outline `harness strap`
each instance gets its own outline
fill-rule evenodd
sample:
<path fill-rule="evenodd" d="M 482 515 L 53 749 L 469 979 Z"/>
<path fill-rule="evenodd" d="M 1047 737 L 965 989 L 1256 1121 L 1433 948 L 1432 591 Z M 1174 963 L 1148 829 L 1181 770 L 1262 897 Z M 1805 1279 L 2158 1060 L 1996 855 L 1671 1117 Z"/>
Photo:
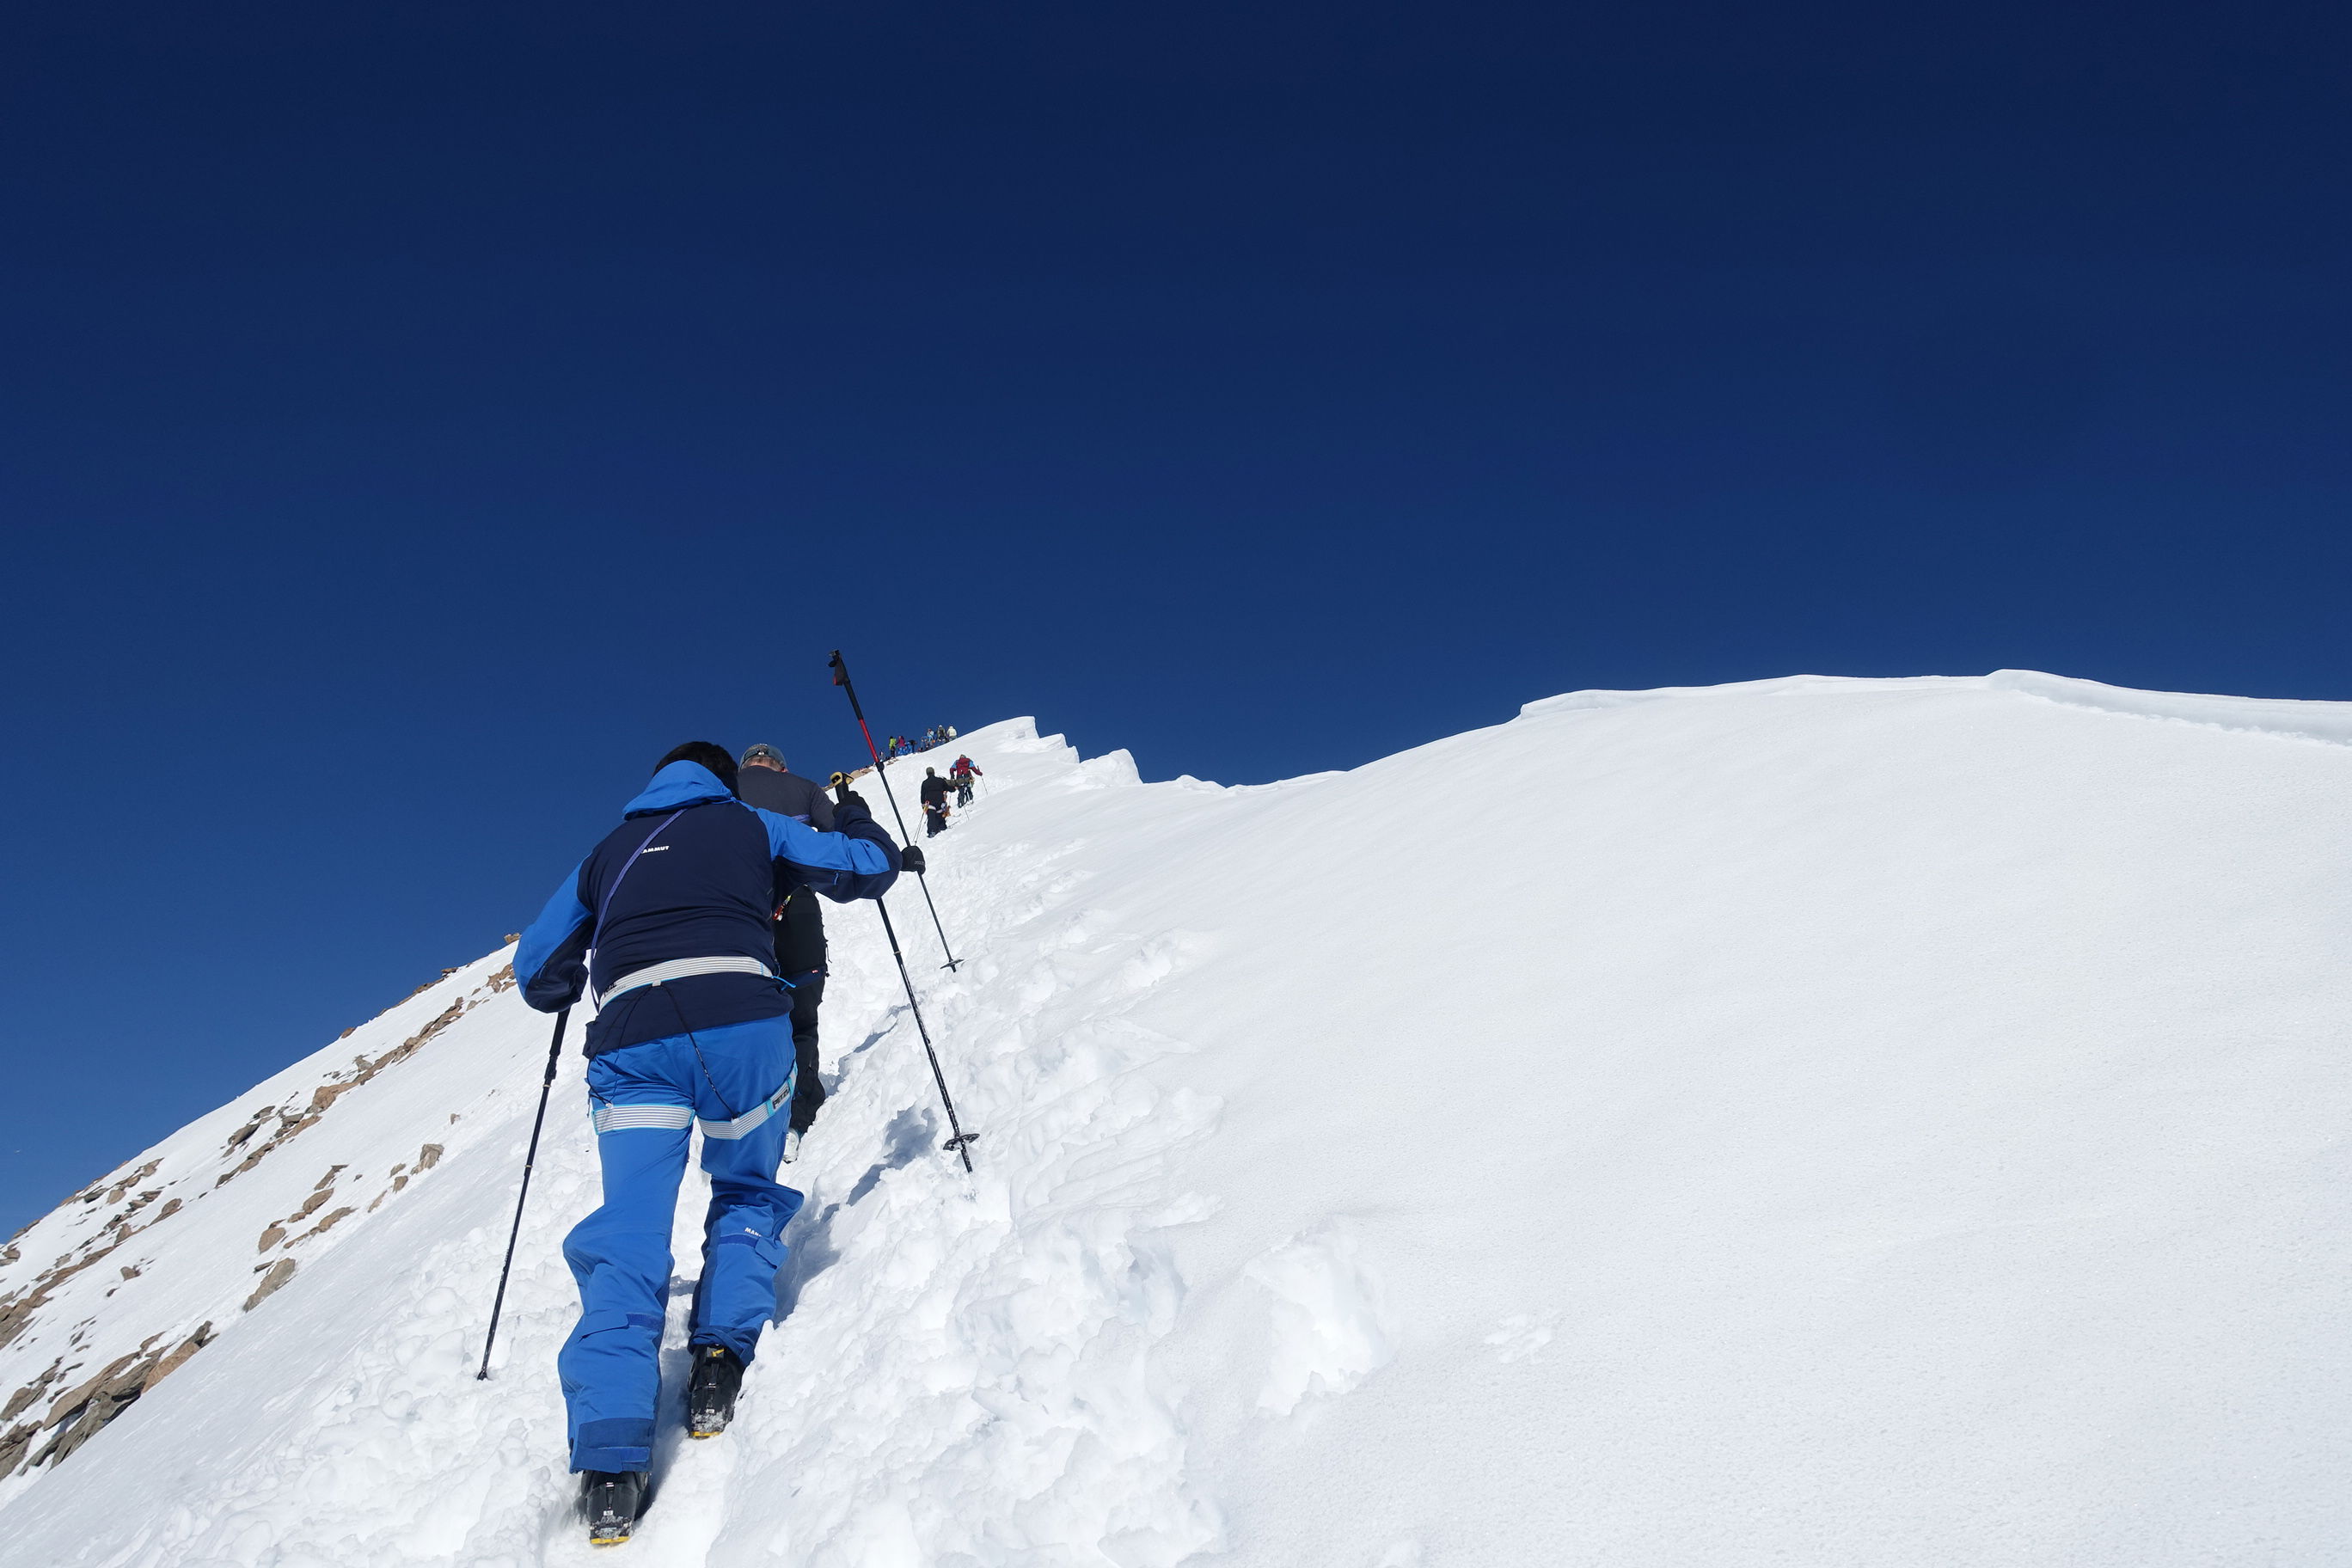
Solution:
<path fill-rule="evenodd" d="M 698 1122 L 706 1140 L 734 1141 L 750 1134 L 790 1104 L 795 1079 L 789 1074 L 774 1094 L 751 1110 L 726 1121 L 698 1119 L 690 1107 L 666 1104 L 629 1105 L 597 1102 L 591 1112 L 595 1133 L 600 1134 L 637 1130 L 681 1131 Z"/>
<path fill-rule="evenodd" d="M 698 1126 L 707 1140 L 737 1140 L 748 1135 L 789 1104 L 794 1085 L 794 1075 L 789 1074 L 775 1093 L 752 1110 L 725 1122 L 701 1120 Z"/>
<path fill-rule="evenodd" d="M 596 998 L 601 1011 L 616 996 L 632 989 L 660 984 L 672 980 L 720 973 L 743 973 L 772 977 L 772 970 L 760 961 L 742 954 L 687 958 L 667 961 L 631 973 L 617 980 Z"/>

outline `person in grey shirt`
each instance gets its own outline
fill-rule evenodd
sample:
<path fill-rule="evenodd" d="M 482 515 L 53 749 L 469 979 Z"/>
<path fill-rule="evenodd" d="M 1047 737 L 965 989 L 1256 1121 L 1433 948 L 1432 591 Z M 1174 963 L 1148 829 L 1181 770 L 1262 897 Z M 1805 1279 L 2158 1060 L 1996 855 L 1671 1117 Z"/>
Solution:
<path fill-rule="evenodd" d="M 803 888 L 790 892 L 778 908 L 773 927 L 777 973 L 793 987 L 792 1020 L 797 1067 L 796 1085 L 782 1157 L 786 1163 L 796 1158 L 800 1143 L 826 1096 L 819 1075 L 818 1017 L 826 975 L 825 937 L 819 899 Z M 833 830 L 834 804 L 821 784 L 788 771 L 783 754 L 772 745 L 752 744 L 742 754 L 736 792 L 744 804 L 798 819 L 821 831 Z"/>

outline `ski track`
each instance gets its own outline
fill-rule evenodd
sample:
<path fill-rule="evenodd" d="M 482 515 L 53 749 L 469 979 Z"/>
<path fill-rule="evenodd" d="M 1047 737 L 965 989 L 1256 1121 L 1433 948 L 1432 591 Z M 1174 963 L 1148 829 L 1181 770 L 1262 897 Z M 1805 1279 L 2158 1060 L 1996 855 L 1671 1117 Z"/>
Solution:
<path fill-rule="evenodd" d="M 2321 1564 L 2351 1540 L 2352 1382 L 2337 1354 L 2352 1253 L 2342 939 L 2352 932 L 2352 707 L 2167 697 L 2010 671 L 1982 679 L 1780 681 L 1687 692 L 1577 694 L 1355 771 L 1230 791 L 1187 778 L 1143 787 L 1122 752 L 1087 761 L 1018 720 L 961 739 L 989 772 L 978 804 L 933 849 L 931 886 L 965 968 L 949 975 L 912 883 L 889 902 L 979 1169 L 963 1173 L 876 915 L 831 909 L 824 1115 L 786 1181 L 806 1192 L 771 1329 L 728 1435 L 697 1444 L 677 1431 L 703 1184 L 682 1188 L 655 1498 L 631 1545 L 592 1550 L 572 1511 L 553 1357 L 577 1310 L 560 1240 L 597 1199 L 575 1030 L 557 1083 L 489 1383 L 474 1380 L 549 1025 L 499 991 L 263 1165 L 192 1206 L 186 1261 L 158 1254 L 141 1311 L 61 1294 L 59 1321 L 93 1311 L 92 1366 L 155 1329 L 219 1314 L 221 1336 L 62 1465 L 0 1485 L 11 1563 L 374 1568 L 423 1563 L 1167 1568 L 1188 1562 L 1413 1568 L 1499 1564 Z M 240 1314 L 254 1230 L 334 1161 L 374 1173 L 449 1111 L 446 1157 L 401 1197 L 315 1244 L 289 1285 Z M 388 1039 L 483 986 L 498 953 L 368 1026 Z M 250 1096 L 158 1147 L 211 1152 Z M 363 1035 L 279 1076 L 303 1084 Z M 908 806 L 924 759 L 890 770 Z"/>

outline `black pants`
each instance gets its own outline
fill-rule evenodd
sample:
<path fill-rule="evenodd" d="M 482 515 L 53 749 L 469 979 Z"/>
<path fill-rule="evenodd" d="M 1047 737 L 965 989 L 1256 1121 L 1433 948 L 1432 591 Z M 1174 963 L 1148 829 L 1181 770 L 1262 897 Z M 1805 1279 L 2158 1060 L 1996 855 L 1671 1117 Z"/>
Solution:
<path fill-rule="evenodd" d="M 927 822 L 926 837 L 935 836 L 947 826 L 947 811 L 943 802 L 939 807 L 926 805 L 925 812 Z"/>
<path fill-rule="evenodd" d="M 796 1079 L 789 1125 L 793 1130 L 805 1133 L 827 1096 L 819 1074 L 818 1017 L 826 975 L 821 970 L 786 977 L 794 987 L 791 1018 L 796 1062 Z"/>
<path fill-rule="evenodd" d="M 973 794 L 972 784 L 968 781 L 959 783 L 957 805 L 967 806 L 971 803 Z"/>

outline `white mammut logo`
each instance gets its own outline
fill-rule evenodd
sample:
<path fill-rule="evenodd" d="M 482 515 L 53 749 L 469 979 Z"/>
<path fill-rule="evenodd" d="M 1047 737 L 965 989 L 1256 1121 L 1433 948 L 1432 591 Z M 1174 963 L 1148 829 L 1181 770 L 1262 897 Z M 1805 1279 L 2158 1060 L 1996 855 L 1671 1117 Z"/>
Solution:
<path fill-rule="evenodd" d="M 665 852 L 672 847 L 667 846 L 657 846 L 642 850 L 640 855 L 661 852 Z"/>

